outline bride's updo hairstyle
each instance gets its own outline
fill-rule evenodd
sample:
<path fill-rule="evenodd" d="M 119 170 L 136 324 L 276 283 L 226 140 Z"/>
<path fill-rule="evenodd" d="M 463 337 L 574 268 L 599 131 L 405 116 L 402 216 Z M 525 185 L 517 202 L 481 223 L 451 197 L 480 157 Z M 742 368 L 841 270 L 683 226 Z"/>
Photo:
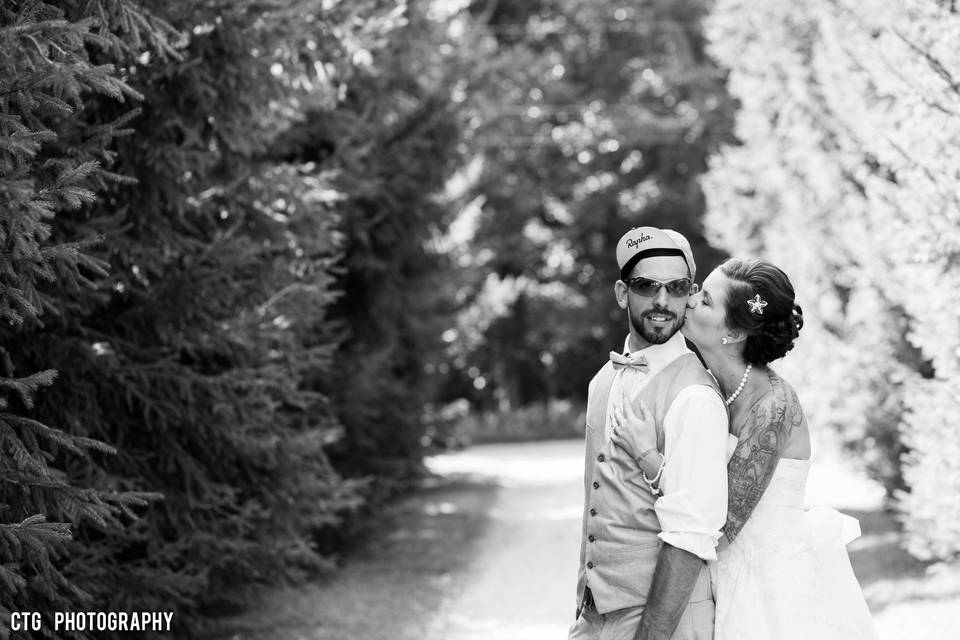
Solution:
<path fill-rule="evenodd" d="M 747 362 L 754 365 L 764 365 L 783 356 L 794 347 L 794 343 L 803 325 L 802 309 L 795 302 L 794 288 L 784 272 L 768 261 L 756 258 L 743 259 L 731 258 L 718 267 L 731 281 L 726 300 L 726 324 L 733 329 L 738 329 L 747 334 L 743 356 Z"/>

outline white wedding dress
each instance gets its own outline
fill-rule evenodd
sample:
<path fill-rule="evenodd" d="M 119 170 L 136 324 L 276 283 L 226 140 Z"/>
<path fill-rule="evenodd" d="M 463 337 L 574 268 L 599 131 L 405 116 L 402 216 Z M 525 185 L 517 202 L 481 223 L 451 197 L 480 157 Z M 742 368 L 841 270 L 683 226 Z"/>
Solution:
<path fill-rule="evenodd" d="M 876 640 L 878 636 L 844 546 L 861 534 L 857 520 L 828 508 L 803 509 L 804 495 L 810 463 L 805 460 L 781 459 L 761 500 L 732 544 L 718 553 L 718 560 L 711 565 L 716 601 L 715 640 Z"/>

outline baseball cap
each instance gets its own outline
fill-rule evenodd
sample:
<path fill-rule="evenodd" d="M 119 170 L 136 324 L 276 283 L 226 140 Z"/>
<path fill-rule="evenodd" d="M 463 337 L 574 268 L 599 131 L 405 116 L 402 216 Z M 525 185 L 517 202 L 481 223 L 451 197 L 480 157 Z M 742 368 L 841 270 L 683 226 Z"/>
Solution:
<path fill-rule="evenodd" d="M 636 227 L 626 232 L 618 241 L 616 247 L 616 257 L 622 279 L 627 279 L 634 266 L 644 257 L 668 255 L 677 255 L 685 258 L 690 274 L 691 281 L 695 279 L 696 273 L 696 267 L 691 248 L 689 243 L 683 235 L 670 229 L 661 229 L 653 227 Z"/>

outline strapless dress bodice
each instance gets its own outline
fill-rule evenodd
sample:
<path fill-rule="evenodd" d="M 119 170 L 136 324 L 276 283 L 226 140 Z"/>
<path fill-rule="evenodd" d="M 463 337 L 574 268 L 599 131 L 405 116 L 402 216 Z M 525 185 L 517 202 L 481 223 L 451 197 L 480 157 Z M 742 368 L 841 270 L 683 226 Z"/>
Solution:
<path fill-rule="evenodd" d="M 797 459 L 781 458 L 778 463 L 769 484 L 760 501 L 760 505 L 802 508 L 805 500 L 805 490 L 810 467 L 810 461 Z"/>

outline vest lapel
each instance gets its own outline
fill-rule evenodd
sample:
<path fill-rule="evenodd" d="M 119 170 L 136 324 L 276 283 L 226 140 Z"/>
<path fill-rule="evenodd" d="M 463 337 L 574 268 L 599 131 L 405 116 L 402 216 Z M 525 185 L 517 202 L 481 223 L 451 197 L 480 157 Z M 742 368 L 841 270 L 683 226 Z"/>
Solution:
<path fill-rule="evenodd" d="M 590 427 L 601 434 L 605 431 L 607 407 L 609 394 L 616 372 L 612 364 L 608 362 L 597 374 L 597 383 L 594 390 L 591 404 L 588 408 L 587 422 Z"/>

